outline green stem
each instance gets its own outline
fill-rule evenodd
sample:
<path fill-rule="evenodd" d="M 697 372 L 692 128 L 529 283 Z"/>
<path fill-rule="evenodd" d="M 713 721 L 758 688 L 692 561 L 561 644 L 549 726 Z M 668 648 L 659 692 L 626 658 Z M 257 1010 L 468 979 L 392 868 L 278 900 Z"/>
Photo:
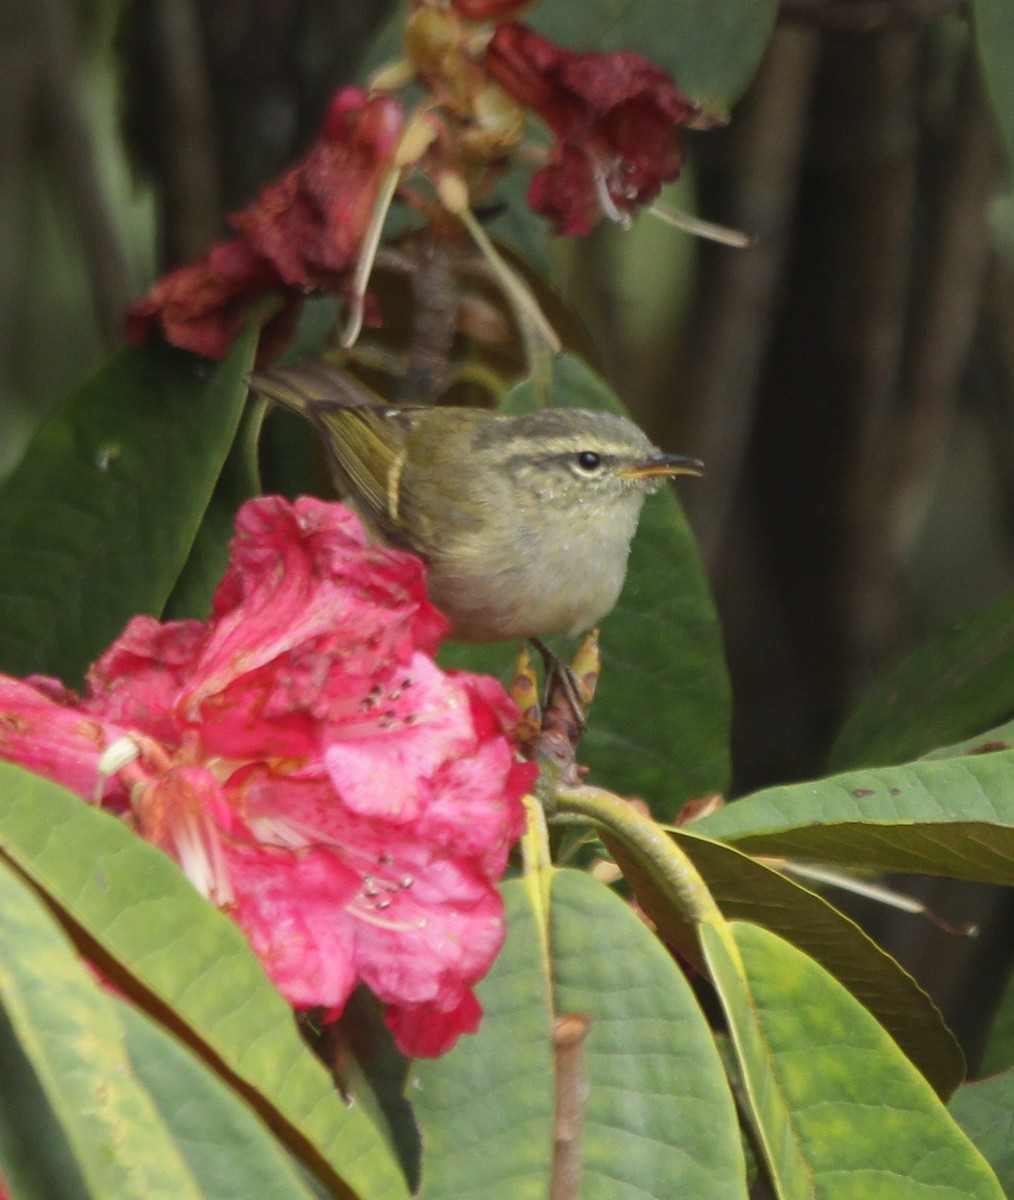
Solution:
<path fill-rule="evenodd" d="M 552 375 L 552 358 L 562 350 L 562 344 L 553 327 L 543 312 L 534 293 L 520 275 L 509 266 L 470 209 L 455 210 L 481 253 L 491 277 L 500 288 L 511 307 L 521 334 L 530 373 L 534 381 L 537 395 L 541 396 L 543 404 L 548 404 Z"/>
<path fill-rule="evenodd" d="M 262 494 L 263 488 L 260 471 L 258 448 L 263 424 L 268 410 L 269 402 L 265 397 L 258 396 L 248 402 L 247 411 L 241 424 L 239 436 L 242 441 L 242 448 L 244 463 L 254 488 L 255 494 Z"/>
<path fill-rule="evenodd" d="M 641 861 L 656 881 L 676 902 L 686 917 L 696 925 L 706 922 L 724 924 L 719 909 L 700 875 L 689 858 L 656 822 L 619 797 L 603 789 L 589 786 L 562 788 L 555 792 L 555 811 L 564 816 L 579 816 L 612 833 Z"/>

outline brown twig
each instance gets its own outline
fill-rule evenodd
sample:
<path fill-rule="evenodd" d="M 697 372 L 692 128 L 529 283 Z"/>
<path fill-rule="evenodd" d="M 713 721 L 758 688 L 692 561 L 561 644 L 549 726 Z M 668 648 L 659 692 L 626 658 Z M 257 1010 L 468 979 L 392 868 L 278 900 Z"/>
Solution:
<path fill-rule="evenodd" d="M 410 266 L 406 272 L 412 289 L 411 324 L 404 373 L 399 389 L 398 401 L 408 404 L 432 403 L 446 386 L 450 374 L 451 356 L 461 301 L 462 289 L 457 270 L 461 248 L 459 243 L 448 244 L 448 240 L 433 236 L 416 238 L 400 253 Z"/>
<path fill-rule="evenodd" d="M 570 1013 L 556 1018 L 552 1032 L 555 1072 L 554 1155 L 549 1200 L 580 1200 L 583 1168 L 583 1138 L 586 1105 L 590 1092 L 584 1054 L 586 1038 L 593 1020 L 584 1014 Z"/>

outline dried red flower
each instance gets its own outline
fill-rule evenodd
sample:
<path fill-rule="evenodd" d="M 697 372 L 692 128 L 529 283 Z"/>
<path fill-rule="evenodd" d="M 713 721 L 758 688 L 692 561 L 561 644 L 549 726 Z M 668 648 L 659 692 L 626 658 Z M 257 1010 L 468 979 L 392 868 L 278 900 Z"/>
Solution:
<path fill-rule="evenodd" d="M 700 116 L 700 109 L 687 99 L 664 70 L 632 51 L 575 53 L 557 46 L 523 25 L 510 23 L 499 26 L 487 49 L 485 63 L 491 77 L 513 97 L 536 112 L 558 136 L 547 165 L 535 174 L 529 194 L 530 207 L 551 220 L 558 234 L 586 234 L 604 215 L 623 220 L 631 211 L 655 198 L 663 183 L 676 179 L 684 162 L 678 129 Z"/>
<path fill-rule="evenodd" d="M 126 317 L 125 338 L 134 345 L 143 344 L 160 325 L 168 341 L 179 347 L 210 358 L 220 358 L 224 356 L 243 327 L 249 303 L 275 293 L 284 294 L 284 284 L 273 265 L 256 253 L 246 241 L 239 239 L 214 247 L 202 261 L 175 269 L 158 281 L 145 298 L 131 306 Z M 284 302 L 287 314 L 296 302 L 290 297 Z"/>
<path fill-rule="evenodd" d="M 491 965 L 503 939 L 503 915 L 495 885 L 522 824 L 521 794 L 532 784 L 532 767 L 517 763 L 508 735 L 517 714 L 500 685 L 490 678 L 440 670 L 430 658 L 448 626 L 425 597 L 423 565 L 411 555 L 367 545 L 358 519 L 338 504 L 264 497 L 241 509 L 229 564 L 208 622 L 135 619 L 89 673 L 86 698 L 79 699 L 54 680 L 0 680 L 0 754 L 124 814 L 144 836 L 178 860 L 191 881 L 239 922 L 275 983 L 295 1006 L 340 1009 L 357 982 L 366 982 L 384 1003 L 398 1044 L 407 1055 L 438 1055 L 475 1026 L 481 1013 L 472 988 Z"/>
<path fill-rule="evenodd" d="M 279 182 L 266 188 L 250 206 L 229 219 L 241 237 L 214 247 L 202 261 L 176 269 L 157 282 L 146 297 L 128 309 L 125 333 L 128 341 L 140 345 L 158 325 L 172 344 L 209 357 L 222 358 L 242 327 L 251 301 L 277 295 L 283 307 L 277 321 L 289 330 L 302 297 L 313 292 L 342 291 L 353 274 L 385 175 L 391 170 L 404 123 L 401 104 L 391 97 L 368 97 L 360 89 L 347 88 L 335 96 L 320 136 L 303 160 Z"/>
<path fill-rule="evenodd" d="M 262 257 L 271 263 L 287 286 L 303 291 L 340 290 L 355 266 L 384 175 L 391 169 L 403 126 L 403 112 L 399 101 L 387 96 L 368 97 L 360 89 L 347 88 L 334 98 L 321 135 L 304 160 L 279 182 L 266 188 L 252 205 L 231 217 L 231 224 Z"/>

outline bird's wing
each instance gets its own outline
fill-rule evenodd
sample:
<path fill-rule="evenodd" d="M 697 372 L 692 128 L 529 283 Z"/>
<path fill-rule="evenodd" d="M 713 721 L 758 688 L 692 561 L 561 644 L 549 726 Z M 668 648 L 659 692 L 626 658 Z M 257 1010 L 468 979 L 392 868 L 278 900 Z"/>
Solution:
<path fill-rule="evenodd" d="M 386 416 L 390 410 L 361 408 L 313 410 L 311 417 L 324 434 L 329 455 L 341 482 L 347 487 L 352 497 L 366 510 L 364 514 L 388 537 L 404 525 L 399 505 L 401 476 L 406 452 L 404 431 L 398 422 Z"/>
<path fill-rule="evenodd" d="M 254 391 L 310 420 L 322 435 L 341 491 L 361 508 L 361 515 L 375 526 L 380 534 L 404 544 L 405 536 L 399 502 L 401 475 L 405 459 L 407 437 L 413 421 L 413 411 L 390 407 L 347 371 L 323 359 L 311 359 L 253 374 L 248 381 Z"/>

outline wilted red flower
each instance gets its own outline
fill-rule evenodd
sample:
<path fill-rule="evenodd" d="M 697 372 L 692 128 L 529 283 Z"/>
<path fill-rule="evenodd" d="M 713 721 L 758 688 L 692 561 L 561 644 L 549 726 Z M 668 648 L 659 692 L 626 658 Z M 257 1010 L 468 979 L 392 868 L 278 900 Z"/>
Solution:
<path fill-rule="evenodd" d="M 229 220 L 241 237 L 217 246 L 201 261 L 175 270 L 156 283 L 147 296 L 127 310 L 126 339 L 141 344 L 159 324 L 169 342 L 208 357 L 222 357 L 238 334 L 251 301 L 276 294 L 284 304 L 281 320 L 290 325 L 300 300 L 310 292 L 342 290 L 353 275 L 385 175 L 391 170 L 404 123 L 401 103 L 390 97 L 368 97 L 359 89 L 348 87 L 335 96 L 320 136 L 303 160 L 279 182 L 266 188 L 257 200 Z"/>
<path fill-rule="evenodd" d="M 231 217 L 231 224 L 277 271 L 286 284 L 301 291 L 339 290 L 355 266 L 384 175 L 391 169 L 404 123 L 401 103 L 388 96 L 367 97 L 360 89 L 347 88 L 334 98 L 321 135 L 304 160 L 276 184 L 267 187 L 249 207 Z"/>
<path fill-rule="evenodd" d="M 529 194 L 530 207 L 551 220 L 558 234 L 585 234 L 605 215 L 621 221 L 635 208 L 654 199 L 663 183 L 676 179 L 684 162 L 678 128 L 700 116 L 700 109 L 683 95 L 666 72 L 633 51 L 574 53 L 557 46 L 521 24 L 499 25 L 487 49 L 485 63 L 491 77 L 518 101 L 535 111 L 558 136 L 547 165 L 535 174 Z"/>
<path fill-rule="evenodd" d="M 135 345 L 143 344 L 160 324 L 168 341 L 179 347 L 210 358 L 220 358 L 224 356 L 243 327 L 249 302 L 274 293 L 284 295 L 285 286 L 276 269 L 243 239 L 216 245 L 201 262 L 177 268 L 157 282 L 146 297 L 128 309 L 125 328 L 126 340 Z M 297 301 L 291 296 L 284 301 L 287 321 L 293 314 Z"/>
<path fill-rule="evenodd" d="M 236 918 L 279 989 L 295 1006 L 339 1009 L 360 980 L 386 1004 L 388 1021 L 405 1054 L 437 1055 L 477 1024 L 480 1012 L 472 987 L 490 966 L 504 938 L 502 909 L 495 886 L 522 825 L 521 793 L 532 783 L 532 767 L 517 763 L 507 734 L 517 713 L 495 679 L 440 670 L 430 658 L 448 625 L 425 597 L 423 565 L 409 554 L 368 546 L 357 519 L 344 507 L 311 499 L 262 498 L 243 506 L 229 564 L 208 623 L 137 617 L 88 674 L 86 698 L 79 699 L 52 680 L 0 680 L 0 754 L 128 816 L 143 835 L 177 859 L 195 886 Z"/>

